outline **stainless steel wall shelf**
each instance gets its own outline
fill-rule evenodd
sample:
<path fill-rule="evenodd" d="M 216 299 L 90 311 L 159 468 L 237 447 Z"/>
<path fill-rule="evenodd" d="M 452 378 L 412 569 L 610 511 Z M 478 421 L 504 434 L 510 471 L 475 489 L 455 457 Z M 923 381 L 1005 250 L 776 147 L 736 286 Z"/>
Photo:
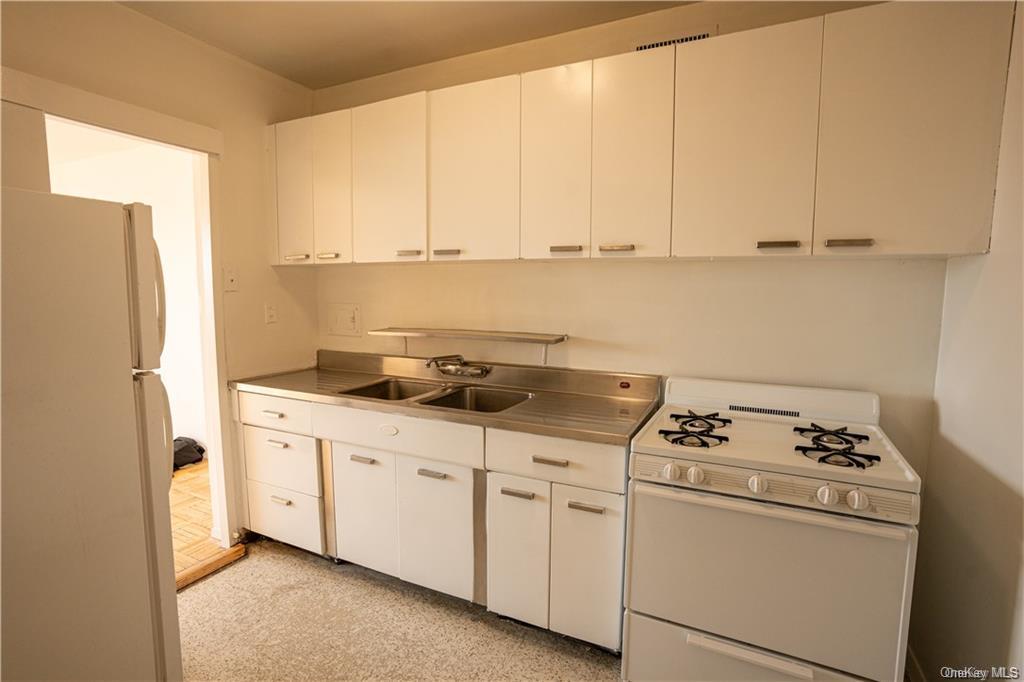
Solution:
<path fill-rule="evenodd" d="M 408 355 L 408 338 L 442 338 L 497 342 L 521 343 L 542 345 L 542 363 L 547 364 L 547 348 L 552 345 L 564 342 L 569 338 L 567 334 L 561 334 L 509 331 L 401 327 L 390 327 L 368 331 L 368 335 L 405 337 L 405 354 Z"/>

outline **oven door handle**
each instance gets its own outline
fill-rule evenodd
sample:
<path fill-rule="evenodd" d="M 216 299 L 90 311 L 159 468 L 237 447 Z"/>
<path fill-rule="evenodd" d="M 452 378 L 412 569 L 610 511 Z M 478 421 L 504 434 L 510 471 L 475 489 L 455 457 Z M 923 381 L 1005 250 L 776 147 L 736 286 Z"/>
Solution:
<path fill-rule="evenodd" d="M 906 541 L 916 530 L 897 526 L 889 526 L 879 522 L 873 522 L 809 510 L 797 510 L 755 502 L 744 501 L 717 495 L 701 494 L 659 486 L 637 483 L 634 490 L 636 494 L 653 496 L 675 501 L 749 514 L 774 518 L 787 521 L 818 526 L 898 541 Z"/>
<path fill-rule="evenodd" d="M 685 640 L 687 645 L 694 646 L 715 653 L 752 664 L 762 668 L 776 671 L 798 679 L 811 680 L 815 677 L 811 668 L 794 663 L 704 636 L 688 632 Z"/>

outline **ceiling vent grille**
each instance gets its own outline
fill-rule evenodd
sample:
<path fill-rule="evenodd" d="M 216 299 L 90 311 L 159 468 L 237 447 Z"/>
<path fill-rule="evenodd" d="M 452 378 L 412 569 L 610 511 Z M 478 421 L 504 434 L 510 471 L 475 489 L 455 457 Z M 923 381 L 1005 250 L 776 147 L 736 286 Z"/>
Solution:
<path fill-rule="evenodd" d="M 692 42 L 709 38 L 714 34 L 709 30 L 669 40 L 656 42 L 642 45 L 635 47 L 636 51 L 641 51 L 663 47 L 667 46 Z"/>
<path fill-rule="evenodd" d="M 730 405 L 729 410 L 733 411 L 789 417 L 800 417 L 799 411 L 757 407 L 741 405 Z"/>

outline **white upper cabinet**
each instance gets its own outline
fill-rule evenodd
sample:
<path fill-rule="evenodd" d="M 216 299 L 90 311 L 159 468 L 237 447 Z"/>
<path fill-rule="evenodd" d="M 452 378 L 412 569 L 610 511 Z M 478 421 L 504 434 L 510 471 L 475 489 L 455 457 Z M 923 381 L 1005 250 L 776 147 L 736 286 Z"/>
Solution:
<path fill-rule="evenodd" d="M 521 252 L 523 258 L 586 258 L 590 255 L 592 75 L 594 62 L 587 61 L 522 74 L 522 147 Z"/>
<path fill-rule="evenodd" d="M 671 229 L 674 51 L 671 46 L 597 59 L 593 64 L 593 130 L 591 254 L 596 257 L 668 257 Z"/>
<path fill-rule="evenodd" d="M 350 110 L 342 110 L 312 117 L 312 133 L 313 143 L 312 156 L 314 259 L 316 263 L 352 262 L 352 136 L 352 116 Z"/>
<path fill-rule="evenodd" d="M 810 254 L 813 225 L 816 151 L 823 18 L 815 18 L 737 33 L 677 46 L 676 56 L 674 185 L 672 255 L 685 257 L 748 256 L 760 254 Z"/>
<path fill-rule="evenodd" d="M 921 3 L 893 2 L 830 14 L 825 17 L 814 253 L 954 254 L 986 251 L 989 243 L 1001 118 L 1006 81 L 1013 2 Z"/>
<path fill-rule="evenodd" d="M 312 153 L 313 148 L 312 119 L 304 118 L 275 125 L 276 161 L 278 264 L 299 264 L 312 262 L 314 250 Z"/>
<path fill-rule="evenodd" d="M 426 140 L 426 93 L 420 92 L 352 109 L 353 237 L 354 260 L 358 262 L 413 261 L 426 259 Z"/>
<path fill-rule="evenodd" d="M 429 159 L 429 240 L 432 259 L 447 260 L 514 259 L 519 255 L 520 106 L 520 76 L 514 75 L 429 92 Z"/>

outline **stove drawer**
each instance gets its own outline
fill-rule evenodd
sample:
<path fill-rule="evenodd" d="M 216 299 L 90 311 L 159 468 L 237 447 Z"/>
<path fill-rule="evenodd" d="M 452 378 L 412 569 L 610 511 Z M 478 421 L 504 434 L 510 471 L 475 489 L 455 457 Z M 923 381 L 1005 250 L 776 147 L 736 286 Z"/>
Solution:
<path fill-rule="evenodd" d="M 627 611 L 625 619 L 623 677 L 629 682 L 641 682 L 671 680 L 711 682 L 769 682 L 799 680 L 815 680 L 856 682 L 857 678 L 790 658 Z"/>
<path fill-rule="evenodd" d="M 650 484 L 631 483 L 626 605 L 630 610 L 875 680 L 902 679 L 917 534 L 913 528 Z"/>
<path fill-rule="evenodd" d="M 624 494 L 628 454 L 624 447 L 489 428 L 486 432 L 485 462 L 487 469 L 543 480 Z"/>

